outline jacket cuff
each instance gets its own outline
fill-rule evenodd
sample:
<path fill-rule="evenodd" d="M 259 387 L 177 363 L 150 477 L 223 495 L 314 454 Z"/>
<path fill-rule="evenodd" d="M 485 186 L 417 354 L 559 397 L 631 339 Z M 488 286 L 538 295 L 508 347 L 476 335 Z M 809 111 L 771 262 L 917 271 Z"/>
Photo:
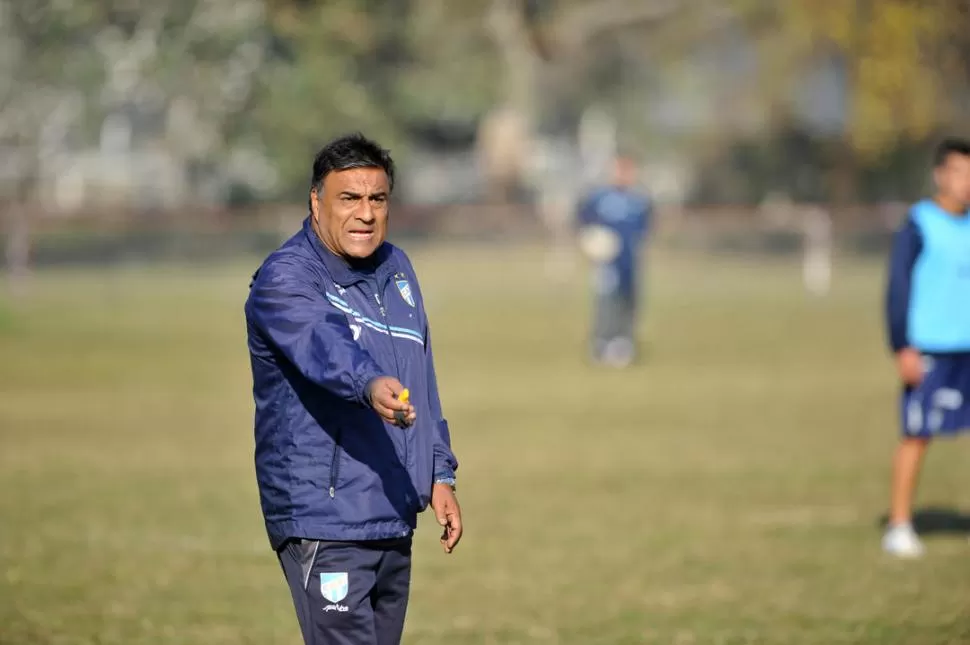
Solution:
<path fill-rule="evenodd" d="M 449 469 L 440 469 L 435 471 L 434 478 L 434 483 L 448 483 L 453 485 L 456 479 L 456 475 L 454 471 Z"/>
<path fill-rule="evenodd" d="M 371 384 L 375 380 L 383 375 L 379 373 L 366 372 L 358 380 L 358 392 L 357 394 L 359 403 L 366 407 L 371 407 L 371 402 L 368 396 Z"/>
<path fill-rule="evenodd" d="M 435 477 L 433 484 L 436 485 L 445 485 L 450 486 L 454 490 L 456 487 L 456 478 L 452 477 Z"/>

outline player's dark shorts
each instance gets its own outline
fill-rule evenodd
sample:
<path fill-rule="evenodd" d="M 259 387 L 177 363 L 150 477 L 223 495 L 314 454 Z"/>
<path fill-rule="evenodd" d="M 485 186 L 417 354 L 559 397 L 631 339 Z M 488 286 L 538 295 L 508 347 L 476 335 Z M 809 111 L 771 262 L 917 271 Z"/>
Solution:
<path fill-rule="evenodd" d="M 953 354 L 924 354 L 924 379 L 918 387 L 904 388 L 901 398 L 901 423 L 903 436 L 916 437 L 929 437 L 957 434 L 970 428 L 970 353 Z"/>

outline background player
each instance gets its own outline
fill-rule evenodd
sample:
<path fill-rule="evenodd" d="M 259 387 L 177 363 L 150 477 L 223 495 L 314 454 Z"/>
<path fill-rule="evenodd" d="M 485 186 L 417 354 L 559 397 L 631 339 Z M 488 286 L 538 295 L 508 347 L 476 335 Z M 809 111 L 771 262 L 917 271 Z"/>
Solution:
<path fill-rule="evenodd" d="M 970 426 L 970 250 L 970 221 L 966 212 L 970 201 L 970 141 L 949 138 L 939 145 L 935 157 L 934 181 L 937 189 L 934 198 L 918 202 L 911 209 L 904 224 L 895 234 L 890 263 L 887 299 L 887 327 L 903 389 L 901 400 L 902 437 L 894 456 L 889 524 L 883 539 L 883 549 L 896 556 L 917 557 L 923 553 L 923 547 L 912 525 L 912 501 L 924 455 L 931 437 L 956 433 Z"/>
<path fill-rule="evenodd" d="M 592 332 L 591 349 L 594 360 L 618 367 L 626 367 L 636 358 L 637 351 L 635 337 L 639 282 L 638 277 L 642 244 L 649 229 L 650 203 L 648 199 L 634 190 L 637 170 L 634 160 L 621 154 L 614 162 L 614 175 L 611 185 L 596 190 L 584 200 L 579 212 L 580 242 L 585 254 L 595 262 L 595 318 Z"/>

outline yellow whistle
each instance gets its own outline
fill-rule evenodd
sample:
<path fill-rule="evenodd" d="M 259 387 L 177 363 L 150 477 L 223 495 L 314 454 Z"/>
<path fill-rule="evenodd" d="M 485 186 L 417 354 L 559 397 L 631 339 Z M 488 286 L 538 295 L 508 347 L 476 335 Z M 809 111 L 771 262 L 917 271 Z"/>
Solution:
<path fill-rule="evenodd" d="M 401 391 L 398 397 L 399 401 L 404 403 L 408 403 L 410 394 L 408 389 L 406 388 Z"/>

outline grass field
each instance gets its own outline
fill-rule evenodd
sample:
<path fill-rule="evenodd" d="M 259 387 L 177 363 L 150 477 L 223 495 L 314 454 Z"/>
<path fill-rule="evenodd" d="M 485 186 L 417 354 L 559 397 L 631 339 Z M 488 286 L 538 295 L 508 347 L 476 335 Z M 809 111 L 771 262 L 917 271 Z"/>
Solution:
<path fill-rule="evenodd" d="M 432 314 L 442 393 L 458 456 L 467 535 L 456 555 L 445 557 L 428 522 L 417 536 L 413 593 L 404 642 L 425 645 L 524 644 L 874 644 L 927 645 L 970 643 L 970 517 L 970 442 L 946 442 L 931 452 L 918 502 L 926 517 L 928 556 L 919 562 L 890 561 L 879 552 L 880 518 L 885 510 L 889 458 L 896 433 L 895 388 L 880 329 L 880 265 L 843 261 L 831 297 L 815 302 L 801 290 L 795 263 L 662 255 L 650 265 L 647 363 L 624 373 L 585 365 L 586 289 L 581 272 L 556 285 L 543 279 L 537 256 L 526 251 L 466 248 L 413 250 Z M 278 565 L 265 540 L 252 470 L 251 386 L 241 310 L 252 262 L 223 268 L 41 273 L 28 299 L 0 317 L 0 644 L 221 645 L 298 643 L 298 630 Z"/>

